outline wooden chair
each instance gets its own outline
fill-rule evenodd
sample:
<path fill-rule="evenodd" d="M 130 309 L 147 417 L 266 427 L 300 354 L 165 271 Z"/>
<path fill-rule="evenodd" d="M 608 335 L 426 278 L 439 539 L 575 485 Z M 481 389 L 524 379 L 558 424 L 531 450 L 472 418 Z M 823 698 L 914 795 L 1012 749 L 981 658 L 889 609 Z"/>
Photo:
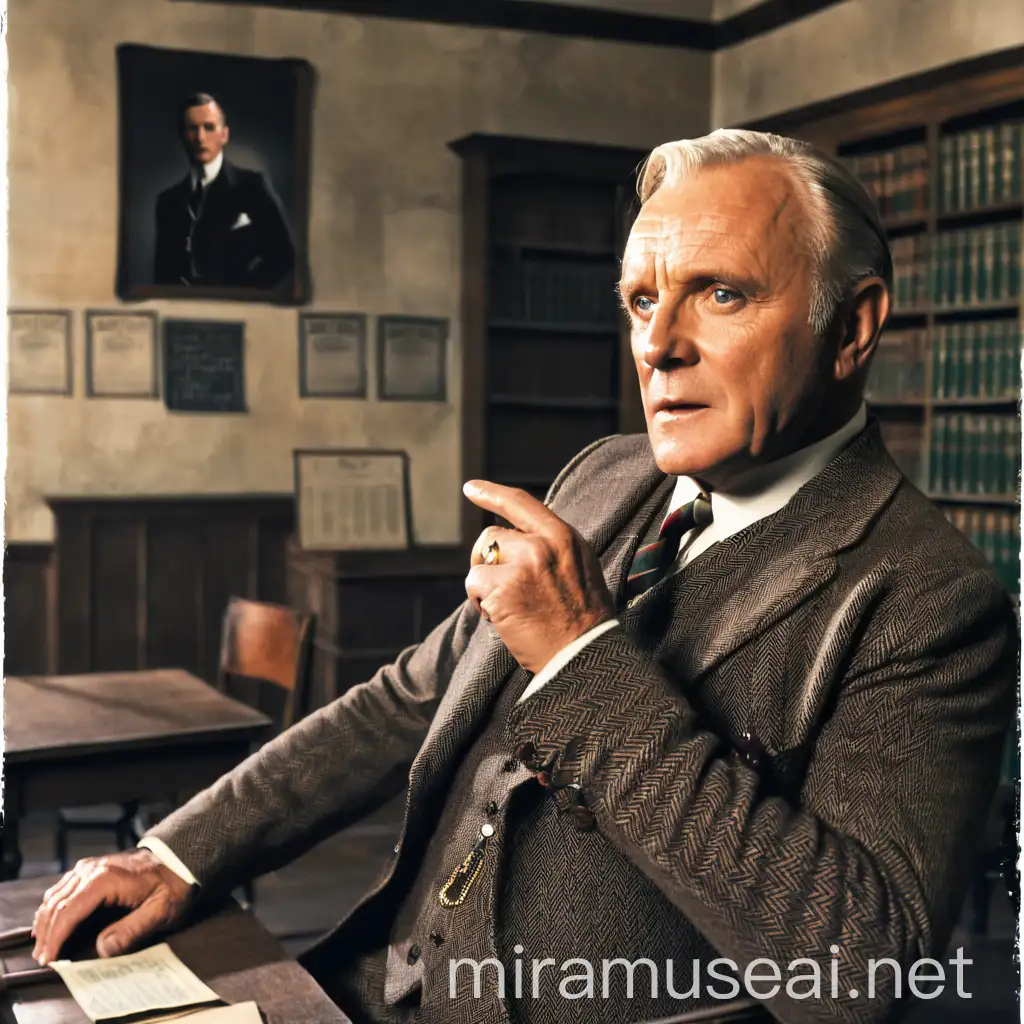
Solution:
<path fill-rule="evenodd" d="M 284 606 L 231 597 L 224 616 L 218 670 L 218 687 L 226 691 L 235 679 L 254 684 L 269 683 L 285 692 L 285 707 L 280 723 L 282 731 L 309 713 L 311 684 L 312 649 L 315 632 L 315 616 L 299 614 Z M 62 872 L 69 867 L 68 838 L 72 831 L 114 831 L 119 850 L 133 848 L 144 830 L 138 819 L 140 805 L 135 801 L 122 805 L 105 805 L 58 811 L 56 851 Z M 245 892 L 251 904 L 252 889 L 248 885 Z"/>
<path fill-rule="evenodd" d="M 228 692 L 236 681 L 259 685 L 267 682 L 285 692 L 285 705 L 280 724 L 282 732 L 308 713 L 312 673 L 312 658 L 316 619 L 314 615 L 303 615 L 285 606 L 234 597 L 229 600 L 223 621 L 217 681 L 221 689 Z M 251 906 L 255 899 L 253 883 L 244 884 L 244 905 Z"/>
<path fill-rule="evenodd" d="M 316 621 L 314 615 L 303 615 L 285 606 L 231 597 L 224 615 L 217 682 L 222 690 L 230 690 L 234 681 L 271 684 L 285 692 L 285 705 L 280 724 L 283 731 L 309 713 L 313 643 Z"/>

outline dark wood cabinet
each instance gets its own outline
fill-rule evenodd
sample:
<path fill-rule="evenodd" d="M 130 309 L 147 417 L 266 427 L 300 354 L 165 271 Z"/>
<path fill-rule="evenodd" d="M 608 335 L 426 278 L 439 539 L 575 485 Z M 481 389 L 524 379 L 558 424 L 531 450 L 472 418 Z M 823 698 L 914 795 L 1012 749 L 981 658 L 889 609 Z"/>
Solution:
<path fill-rule="evenodd" d="M 451 145 L 463 160 L 463 478 L 484 478 L 522 488 L 542 498 L 560 469 L 587 444 L 603 436 L 645 430 L 626 324 L 617 297 L 621 253 L 636 206 L 636 175 L 647 153 L 639 150 L 474 134 Z M 468 546 L 493 517 L 469 507 L 464 512 L 461 537 Z"/>
<path fill-rule="evenodd" d="M 406 551 L 323 553 L 301 551 L 292 537 L 287 546 L 287 602 L 299 611 L 317 615 L 311 705 L 318 708 L 344 694 L 351 687 L 369 679 L 380 667 L 393 661 L 404 648 L 423 639 L 466 599 L 464 580 L 469 566 L 464 552 L 459 546 L 415 547 Z"/>

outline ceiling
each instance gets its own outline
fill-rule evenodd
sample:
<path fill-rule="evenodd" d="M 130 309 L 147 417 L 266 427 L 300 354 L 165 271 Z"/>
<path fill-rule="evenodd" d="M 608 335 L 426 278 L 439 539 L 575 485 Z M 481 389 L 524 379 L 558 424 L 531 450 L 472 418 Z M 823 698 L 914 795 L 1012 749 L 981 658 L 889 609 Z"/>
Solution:
<path fill-rule="evenodd" d="M 758 6 L 764 0 L 515 0 L 522 3 L 545 2 L 567 7 L 609 10 L 622 13 L 685 19 L 711 22 L 724 20 Z"/>

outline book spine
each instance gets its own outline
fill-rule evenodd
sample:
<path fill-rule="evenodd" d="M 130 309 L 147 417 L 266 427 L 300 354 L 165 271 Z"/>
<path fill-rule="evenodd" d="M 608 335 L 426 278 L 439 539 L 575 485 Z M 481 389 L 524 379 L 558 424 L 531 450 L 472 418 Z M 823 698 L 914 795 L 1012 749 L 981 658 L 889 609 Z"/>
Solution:
<path fill-rule="evenodd" d="M 957 398 L 973 397 L 972 387 L 973 385 L 976 353 L 973 348 L 973 333 L 971 329 L 972 325 L 968 323 L 959 325 L 960 331 L 961 356 L 960 375 L 958 382 Z"/>
<path fill-rule="evenodd" d="M 967 132 L 956 135 L 956 197 L 953 208 L 955 210 L 966 210 L 968 201 L 968 184 L 967 171 L 969 158 Z"/>
<path fill-rule="evenodd" d="M 977 208 L 980 204 L 980 191 L 979 187 L 980 167 L 980 132 L 971 130 L 968 134 L 968 173 L 967 200 L 968 208 Z"/>
<path fill-rule="evenodd" d="M 979 326 L 981 334 L 981 367 L 979 391 L 980 397 L 990 399 L 996 397 L 995 378 L 996 351 L 994 342 L 993 321 L 983 321 Z"/>
<path fill-rule="evenodd" d="M 928 455 L 927 492 L 935 494 L 940 493 L 942 489 L 941 482 L 941 448 L 944 414 L 934 413 L 931 419 L 928 440 Z"/>
<path fill-rule="evenodd" d="M 979 131 L 979 152 L 977 188 L 978 205 L 982 207 L 986 206 L 992 202 L 989 174 L 989 168 L 990 160 L 989 156 L 991 144 L 990 139 L 991 127 L 985 127 Z"/>
<path fill-rule="evenodd" d="M 979 493 L 989 495 L 996 493 L 994 483 L 995 417 L 988 415 L 983 415 L 980 419 L 979 454 Z"/>
<path fill-rule="evenodd" d="M 1022 226 L 1019 222 L 1007 225 L 1009 257 L 1008 262 L 1008 298 L 1015 300 L 1019 299 L 1021 291 L 1021 256 Z"/>
<path fill-rule="evenodd" d="M 952 207 L 953 189 L 953 169 L 955 158 L 954 152 L 955 140 L 954 136 L 944 136 L 939 140 L 936 198 L 939 213 L 945 213 L 950 211 Z"/>

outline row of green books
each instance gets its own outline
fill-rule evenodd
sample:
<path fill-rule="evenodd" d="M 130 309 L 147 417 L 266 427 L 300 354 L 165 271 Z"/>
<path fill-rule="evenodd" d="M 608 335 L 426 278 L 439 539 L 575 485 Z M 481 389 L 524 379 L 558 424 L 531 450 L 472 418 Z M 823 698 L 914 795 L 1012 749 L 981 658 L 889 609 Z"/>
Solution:
<path fill-rule="evenodd" d="M 929 241 L 929 236 L 922 234 L 900 236 L 889 241 L 893 262 L 893 303 L 897 310 L 921 307 L 930 301 L 929 285 L 932 277 Z"/>
<path fill-rule="evenodd" d="M 1021 454 L 1021 421 L 1016 415 L 957 413 L 937 413 L 932 416 L 928 448 L 928 471 L 927 490 L 934 495 L 958 495 L 1004 497 L 1016 495 Z"/>
<path fill-rule="evenodd" d="M 926 144 L 913 144 L 884 152 L 850 157 L 845 162 L 865 186 L 883 217 L 897 217 L 926 212 L 930 205 L 929 199 L 928 150 Z"/>
<path fill-rule="evenodd" d="M 983 553 L 1010 594 L 1020 594 L 1020 515 L 1016 510 L 994 509 L 982 509 L 975 507 L 951 506 L 944 510 L 947 518 L 958 529 Z"/>
<path fill-rule="evenodd" d="M 939 139 L 939 160 L 937 180 L 937 204 L 940 213 L 964 211 L 992 205 L 1022 200 L 1022 162 L 1024 158 L 1024 123 L 1003 123 L 946 136 Z"/>
<path fill-rule="evenodd" d="M 496 255 L 492 264 L 491 287 L 491 317 L 497 320 L 551 324 L 618 326 L 620 314 L 616 290 L 618 267 L 612 263 L 523 260 L 513 258 L 503 259 Z"/>
<path fill-rule="evenodd" d="M 1013 222 L 939 233 L 936 237 L 932 263 L 932 301 L 937 307 L 965 306 L 1017 301 L 1021 293 L 1021 258 L 1022 224 L 1019 219 Z"/>
<path fill-rule="evenodd" d="M 932 349 L 932 397 L 936 399 L 1011 399 L 1019 396 L 1021 389 L 1021 362 L 1024 322 L 1018 319 L 937 324 Z"/>
<path fill-rule="evenodd" d="M 925 374 L 928 333 L 926 329 L 921 328 L 913 330 L 883 331 L 870 370 L 866 394 L 867 400 L 876 402 L 923 401 L 926 390 Z"/>

